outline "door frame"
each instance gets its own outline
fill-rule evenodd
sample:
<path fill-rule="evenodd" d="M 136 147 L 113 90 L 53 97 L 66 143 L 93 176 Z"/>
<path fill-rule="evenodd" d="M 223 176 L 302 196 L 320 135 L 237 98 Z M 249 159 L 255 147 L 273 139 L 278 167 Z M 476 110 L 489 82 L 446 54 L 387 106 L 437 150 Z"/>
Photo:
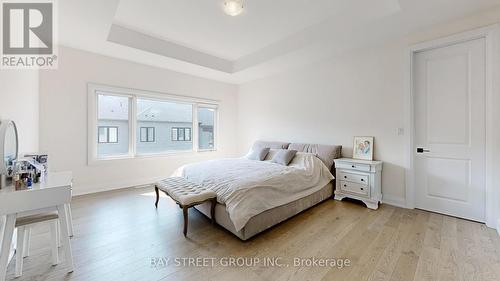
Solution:
<path fill-rule="evenodd" d="M 494 111 L 493 96 L 498 91 L 497 87 L 500 87 L 499 80 L 495 74 L 500 74 L 498 58 L 499 59 L 500 24 L 496 24 L 488 26 L 417 44 L 410 46 L 405 53 L 405 112 L 406 150 L 407 166 L 405 184 L 405 194 L 406 207 L 410 209 L 415 209 L 415 174 L 414 163 L 415 159 L 414 150 L 415 127 L 414 104 L 414 73 L 413 68 L 415 64 L 415 54 L 421 52 L 469 41 L 484 38 L 486 43 L 486 110 L 485 114 L 486 122 L 486 137 L 485 152 L 486 156 L 485 185 L 485 219 L 486 225 L 492 228 L 497 228 L 500 234 L 500 218 L 497 218 L 495 207 L 495 199 L 494 195 L 500 194 L 500 188 L 493 185 L 493 160 L 494 129 L 493 125 L 494 121 Z"/>

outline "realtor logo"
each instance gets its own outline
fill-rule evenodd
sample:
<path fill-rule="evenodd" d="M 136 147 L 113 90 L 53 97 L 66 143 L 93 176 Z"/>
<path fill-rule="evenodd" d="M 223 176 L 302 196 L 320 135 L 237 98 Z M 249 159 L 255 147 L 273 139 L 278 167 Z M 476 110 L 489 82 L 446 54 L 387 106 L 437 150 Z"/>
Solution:
<path fill-rule="evenodd" d="M 33 3 L 17 2 L 2 2 L 2 49 L 1 68 L 22 69 L 55 68 L 57 57 L 54 51 L 54 5 L 53 1 L 46 1 Z"/>

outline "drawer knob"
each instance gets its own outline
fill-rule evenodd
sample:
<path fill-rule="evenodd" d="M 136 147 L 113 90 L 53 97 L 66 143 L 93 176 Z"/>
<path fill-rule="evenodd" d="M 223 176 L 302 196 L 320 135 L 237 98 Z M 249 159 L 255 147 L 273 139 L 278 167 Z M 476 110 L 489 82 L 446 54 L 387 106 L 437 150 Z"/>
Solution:
<path fill-rule="evenodd" d="M 345 179 L 347 179 L 347 176 L 344 176 Z"/>
<path fill-rule="evenodd" d="M 348 186 L 344 184 L 344 187 L 346 187 Z"/>
<path fill-rule="evenodd" d="M 355 165 L 352 165 L 352 168 L 355 168 Z"/>
<path fill-rule="evenodd" d="M 364 188 L 361 188 L 361 190 L 364 190 Z"/>
<path fill-rule="evenodd" d="M 364 182 L 364 179 L 361 179 L 362 182 Z"/>

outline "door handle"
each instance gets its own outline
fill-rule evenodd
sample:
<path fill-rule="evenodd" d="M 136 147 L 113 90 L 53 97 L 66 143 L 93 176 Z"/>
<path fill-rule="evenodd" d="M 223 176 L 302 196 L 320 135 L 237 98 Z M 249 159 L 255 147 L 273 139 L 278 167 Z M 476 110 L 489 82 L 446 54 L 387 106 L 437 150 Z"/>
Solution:
<path fill-rule="evenodd" d="M 425 149 L 420 147 L 417 148 L 417 153 L 426 153 L 431 151 L 429 149 Z"/>

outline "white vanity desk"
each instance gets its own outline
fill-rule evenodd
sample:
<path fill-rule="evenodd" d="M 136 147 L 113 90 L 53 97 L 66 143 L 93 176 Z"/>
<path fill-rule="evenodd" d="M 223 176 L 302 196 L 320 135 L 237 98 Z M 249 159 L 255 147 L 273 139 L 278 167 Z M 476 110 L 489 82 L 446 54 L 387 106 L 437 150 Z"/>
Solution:
<path fill-rule="evenodd" d="M 64 252 L 66 264 L 69 272 L 73 272 L 73 260 L 69 236 L 72 232 L 71 219 L 69 204 L 71 200 L 72 172 L 62 172 L 60 173 L 49 173 L 44 183 L 34 184 L 31 189 L 21 190 L 16 191 L 12 185 L 0 189 L 0 217 L 1 221 L 0 236 L 0 281 L 4 281 L 8 262 L 8 258 L 13 236 L 15 226 L 16 218 L 19 217 L 57 210 L 59 217 L 62 245 Z"/>

